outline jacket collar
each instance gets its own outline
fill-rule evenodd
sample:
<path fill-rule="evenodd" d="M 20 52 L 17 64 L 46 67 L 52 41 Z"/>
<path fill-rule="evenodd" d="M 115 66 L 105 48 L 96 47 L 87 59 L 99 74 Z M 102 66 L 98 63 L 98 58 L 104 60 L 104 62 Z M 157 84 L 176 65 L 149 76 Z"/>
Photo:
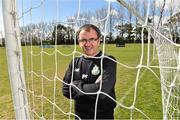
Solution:
<path fill-rule="evenodd" d="M 85 59 L 94 59 L 94 58 L 83 55 L 82 57 Z M 102 55 L 102 51 L 98 51 L 100 52 L 95 56 L 93 57 L 100 57 Z"/>

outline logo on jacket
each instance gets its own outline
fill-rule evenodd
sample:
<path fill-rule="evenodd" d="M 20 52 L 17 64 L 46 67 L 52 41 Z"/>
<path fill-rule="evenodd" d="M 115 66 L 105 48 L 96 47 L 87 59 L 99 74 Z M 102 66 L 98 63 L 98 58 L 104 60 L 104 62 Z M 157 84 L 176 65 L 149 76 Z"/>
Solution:
<path fill-rule="evenodd" d="M 99 67 L 96 65 L 95 64 L 91 72 L 93 76 L 94 75 L 98 75 L 100 72 Z"/>
<path fill-rule="evenodd" d="M 87 79 L 88 75 L 86 74 L 82 74 L 82 79 Z"/>
<path fill-rule="evenodd" d="M 75 68 L 74 70 L 75 72 L 79 72 L 80 69 L 79 68 Z"/>

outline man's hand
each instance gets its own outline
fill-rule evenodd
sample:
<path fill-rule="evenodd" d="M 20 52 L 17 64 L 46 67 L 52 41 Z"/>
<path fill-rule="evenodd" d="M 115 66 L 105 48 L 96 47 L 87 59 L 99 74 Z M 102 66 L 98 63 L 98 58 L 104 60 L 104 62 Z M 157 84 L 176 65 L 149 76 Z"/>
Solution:
<path fill-rule="evenodd" d="M 100 83 L 98 82 L 102 81 L 102 76 L 101 75 L 96 79 L 95 83 Z"/>

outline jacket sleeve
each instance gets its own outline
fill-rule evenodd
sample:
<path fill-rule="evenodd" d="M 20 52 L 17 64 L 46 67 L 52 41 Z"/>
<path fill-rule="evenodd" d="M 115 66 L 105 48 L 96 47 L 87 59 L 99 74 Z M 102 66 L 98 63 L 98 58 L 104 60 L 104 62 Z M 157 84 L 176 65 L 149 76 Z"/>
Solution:
<path fill-rule="evenodd" d="M 63 95 L 67 97 L 68 98 L 70 98 L 70 88 L 71 90 L 71 94 L 73 99 L 77 99 L 75 98 L 82 96 L 87 96 L 87 95 L 83 93 L 84 92 L 89 93 L 93 93 L 98 91 L 99 89 L 100 83 L 85 84 L 82 80 L 73 80 L 73 85 L 70 86 L 69 83 L 71 82 L 72 68 L 72 62 L 71 62 L 63 80 L 65 83 L 63 83 Z M 102 82 L 102 87 L 101 91 L 105 93 L 110 94 L 114 88 L 116 80 L 116 63 L 109 59 L 105 58 L 104 57 L 103 65 Z M 103 99 L 107 96 L 103 95 L 100 95 L 99 99 Z M 97 95 L 91 95 L 91 97 L 95 96 Z M 68 84 L 65 84 L 66 82 Z M 82 92 L 80 91 L 84 91 Z"/>
<path fill-rule="evenodd" d="M 68 98 L 70 98 L 70 92 L 71 94 L 71 98 L 74 98 L 76 96 L 76 92 L 73 90 L 71 84 L 70 86 L 72 74 L 72 67 L 73 61 L 70 62 L 72 63 L 70 63 L 68 68 L 63 79 L 63 84 L 62 91 L 64 96 Z"/>
<path fill-rule="evenodd" d="M 102 83 L 102 87 L 101 91 L 110 95 L 110 94 L 114 88 L 116 80 L 116 63 L 113 61 L 109 59 L 105 58 L 103 64 Z M 76 92 L 78 96 L 81 96 L 86 95 L 84 94 L 77 89 L 79 89 L 83 91 L 83 92 L 90 93 L 97 92 L 99 89 L 100 83 L 86 84 L 83 83 L 82 80 L 77 80 L 79 81 L 73 81 L 73 84 L 77 87 L 73 87 L 73 90 L 76 91 Z M 103 99 L 107 96 L 103 95 L 100 95 L 99 99 Z M 112 57 L 114 60 L 116 59 Z"/>
<path fill-rule="evenodd" d="M 107 58 L 104 58 L 103 67 L 102 83 L 102 87 L 101 91 L 109 95 L 113 92 L 111 91 L 114 91 L 114 89 L 116 81 L 116 70 L 117 66 L 116 62 L 113 61 Z M 104 95 L 100 95 L 100 99 L 103 99 L 108 96 Z M 114 61 L 115 59 L 115 58 L 111 56 L 110 59 L 111 57 Z"/>
<path fill-rule="evenodd" d="M 88 92 L 86 93 L 94 92 L 98 91 L 99 85 L 97 84 L 84 84 L 84 82 L 80 79 L 74 79 L 72 80 L 72 84 L 70 84 L 71 82 L 72 77 L 75 78 L 72 75 L 72 69 L 73 61 L 71 61 L 63 79 L 63 86 L 62 88 L 63 94 L 65 97 L 75 99 L 81 96 L 85 96 L 86 95 L 82 93 L 84 92 Z M 76 58 L 75 61 L 74 63 L 76 63 Z M 70 94 L 71 92 L 71 96 Z"/>

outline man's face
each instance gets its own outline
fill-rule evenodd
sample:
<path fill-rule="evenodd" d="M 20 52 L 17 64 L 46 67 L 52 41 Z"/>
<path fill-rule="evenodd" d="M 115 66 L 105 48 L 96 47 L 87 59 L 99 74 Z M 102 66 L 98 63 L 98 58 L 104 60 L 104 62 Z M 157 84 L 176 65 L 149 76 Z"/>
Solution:
<path fill-rule="evenodd" d="M 79 45 L 82 49 L 85 54 L 89 56 L 94 56 L 98 54 L 99 50 L 100 40 L 97 35 L 96 31 L 92 29 L 91 29 L 87 31 L 85 30 L 81 30 L 81 32 L 79 34 L 79 40 L 78 38 L 79 42 Z"/>

